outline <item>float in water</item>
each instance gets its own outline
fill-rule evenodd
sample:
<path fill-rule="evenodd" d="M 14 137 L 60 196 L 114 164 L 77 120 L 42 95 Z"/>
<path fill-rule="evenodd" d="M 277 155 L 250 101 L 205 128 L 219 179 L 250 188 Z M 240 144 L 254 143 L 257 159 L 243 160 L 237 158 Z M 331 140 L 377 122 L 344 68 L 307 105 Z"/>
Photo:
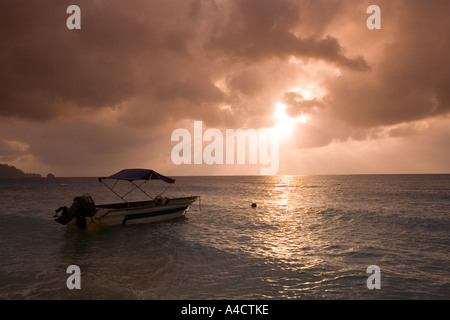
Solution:
<path fill-rule="evenodd" d="M 179 218 L 185 215 L 189 208 L 200 196 L 195 196 L 172 198 L 163 197 L 159 195 L 153 198 L 141 187 L 149 180 L 159 179 L 169 184 L 173 184 L 175 180 L 148 169 L 125 169 L 108 177 L 101 177 L 97 179 L 102 183 L 117 196 L 122 199 L 122 203 L 116 203 L 97 205 L 89 194 L 85 194 L 74 198 L 72 205 L 68 209 L 66 206 L 58 208 L 55 213 L 55 221 L 67 226 L 68 228 L 83 229 L 95 229 L 105 226 L 125 225 L 143 223 L 161 222 L 174 219 Z M 146 196 L 146 200 L 129 202 L 124 197 L 135 190 L 139 190 Z M 128 181 L 131 185 L 131 190 L 122 195 L 115 190 L 118 180 Z M 116 180 L 112 185 L 105 183 L 105 180 Z"/>

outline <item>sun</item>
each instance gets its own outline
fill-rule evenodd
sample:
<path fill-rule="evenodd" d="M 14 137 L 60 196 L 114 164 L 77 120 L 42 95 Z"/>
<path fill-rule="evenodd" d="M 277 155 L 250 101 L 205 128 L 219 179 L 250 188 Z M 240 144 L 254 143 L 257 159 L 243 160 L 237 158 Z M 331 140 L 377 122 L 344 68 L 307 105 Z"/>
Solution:
<path fill-rule="evenodd" d="M 297 122 L 298 123 L 305 123 L 309 118 L 307 114 L 303 114 L 299 116 L 294 118 L 289 116 L 286 112 L 287 106 L 281 102 L 277 101 L 275 105 L 276 107 L 274 115 L 271 117 L 277 121 L 273 128 L 276 135 L 280 137 L 284 137 L 288 136 L 293 130 Z"/>

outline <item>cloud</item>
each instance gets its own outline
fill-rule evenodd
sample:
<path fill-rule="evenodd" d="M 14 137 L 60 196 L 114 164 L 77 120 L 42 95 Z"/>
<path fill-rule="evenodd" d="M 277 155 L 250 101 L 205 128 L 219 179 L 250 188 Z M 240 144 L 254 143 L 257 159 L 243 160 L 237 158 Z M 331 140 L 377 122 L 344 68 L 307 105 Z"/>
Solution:
<path fill-rule="evenodd" d="M 77 31 L 67 30 L 65 20 L 68 16 L 65 12 L 66 4 L 43 1 L 36 3 L 4 1 L 1 16 L 6 32 L 1 33 L 1 40 L 9 46 L 0 57 L 0 64 L 3 71 L 0 77 L 0 115 L 38 121 L 48 121 L 83 108 L 97 109 L 101 108 L 126 107 L 128 102 L 143 96 L 149 99 L 148 109 L 161 104 L 171 104 L 166 111 L 176 113 L 182 109 L 182 103 L 196 114 L 195 109 L 203 108 L 202 113 L 207 118 L 216 119 L 215 107 L 234 102 L 238 105 L 246 105 L 242 99 L 236 100 L 235 92 L 253 96 L 266 87 L 252 70 L 241 72 L 243 63 L 254 63 L 273 58 L 286 59 L 293 55 L 307 59 L 321 59 L 353 70 L 367 70 L 368 66 L 363 57 L 349 58 L 336 38 L 324 35 L 297 36 L 293 30 L 305 14 L 297 1 L 282 1 L 264 0 L 256 7 L 253 1 L 197 2 L 176 1 L 172 6 L 164 2 L 135 0 L 131 2 L 111 1 L 78 1 L 82 14 L 82 29 Z M 230 86 L 233 91 L 228 97 L 214 85 L 219 78 L 231 79 Z M 260 78 L 267 78 L 267 70 L 258 70 Z M 160 112 L 155 108 L 154 113 Z"/>
<path fill-rule="evenodd" d="M 129 162 L 144 164 L 149 159 L 164 159 L 159 163 L 165 166 L 170 152 L 170 133 L 181 126 L 188 128 L 196 120 L 202 120 L 205 127 L 224 128 L 256 128 L 273 126 L 276 102 L 287 104 L 286 113 L 292 117 L 308 113 L 309 121 L 297 125 L 288 146 L 292 150 L 324 147 L 348 141 L 380 141 L 386 138 L 414 137 L 426 131 L 419 131 L 421 120 L 445 117 L 450 112 L 450 64 L 448 57 L 450 42 L 446 36 L 450 23 L 446 16 L 450 6 L 446 1 L 377 1 L 382 11 L 382 30 L 368 30 L 366 9 L 370 1 L 308 0 L 185 0 L 163 1 L 77 0 L 82 15 L 81 30 L 67 30 L 67 2 L 4 0 L 0 12 L 0 40 L 5 45 L 0 54 L 0 156 L 12 160 L 28 155 L 43 165 L 75 169 L 90 165 L 108 163 L 110 167 Z M 19 141 L 30 148 L 25 152 L 13 152 L 5 141 Z"/>
<path fill-rule="evenodd" d="M 395 6 L 385 1 L 380 1 L 384 23 L 381 30 L 368 32 L 379 32 L 380 36 L 369 48 L 378 54 L 373 56 L 369 64 L 374 66 L 373 70 L 366 75 L 347 71 L 338 77 L 326 79 L 324 83 L 329 92 L 327 103 L 334 116 L 352 125 L 363 126 L 377 126 L 390 125 L 407 121 L 413 121 L 446 114 L 450 111 L 450 103 L 448 90 L 450 83 L 450 62 L 447 57 L 450 50 L 450 41 L 444 36 L 450 27 L 450 23 L 446 17 L 446 13 L 449 8 L 449 3 L 442 1 L 434 1 L 427 3 L 420 1 L 405 1 L 397 2 Z"/>
<path fill-rule="evenodd" d="M 10 161 L 18 157 L 20 157 L 24 155 L 28 150 L 30 146 L 27 144 L 20 141 L 12 141 L 1 139 L 0 140 L 0 160 L 3 161 Z"/>
<path fill-rule="evenodd" d="M 288 107 L 286 113 L 290 116 L 294 118 L 300 115 L 305 114 L 309 114 L 314 113 L 318 109 L 322 108 L 325 104 L 320 99 L 316 98 L 308 100 L 303 97 L 300 93 L 296 92 L 287 92 L 282 95 L 282 100 Z"/>
<path fill-rule="evenodd" d="M 231 9 L 220 28 L 215 28 L 206 46 L 207 50 L 212 50 L 217 54 L 225 54 L 230 59 L 244 59 L 248 62 L 256 62 L 261 60 L 275 57 L 287 60 L 291 56 L 297 56 L 305 58 L 320 59 L 335 63 L 340 66 L 361 71 L 369 71 L 369 66 L 362 56 L 352 58 L 345 55 L 342 47 L 337 39 L 330 36 L 308 36 L 304 37 L 296 35 L 292 30 L 300 21 L 301 6 L 302 2 L 294 1 L 288 1 L 260 0 L 257 5 L 251 0 L 231 1 Z"/>
<path fill-rule="evenodd" d="M 68 16 L 65 12 L 66 4 L 61 2 L 56 3 L 52 1 L 28 2 L 5 1 L 2 7 L 1 19 L 7 32 L 1 33 L 1 39 L 8 49 L 1 54 L 0 63 L 3 71 L 0 77 L 0 115 L 40 121 L 50 120 L 65 112 L 68 106 L 96 108 L 115 105 L 133 93 L 133 84 L 130 80 L 131 68 L 130 59 L 118 49 L 129 45 L 131 40 L 123 43 L 119 32 L 115 35 L 117 42 L 112 46 L 110 32 L 105 32 L 103 36 L 97 35 L 96 26 L 88 27 L 89 23 L 97 21 L 99 12 L 87 10 L 83 11 L 83 26 L 91 31 L 74 33 L 65 28 L 65 20 Z M 113 32 L 117 30 L 117 24 L 108 22 L 100 28 Z M 90 37 L 95 34 L 98 36 L 96 41 L 102 42 L 98 47 Z M 122 28 L 127 28 L 127 20 L 123 19 L 125 23 Z"/>
<path fill-rule="evenodd" d="M 448 118 L 436 118 L 425 122 L 421 121 L 399 125 L 403 132 L 399 135 L 377 131 L 378 136 L 374 140 L 370 138 L 337 140 L 329 142 L 318 148 L 308 148 L 288 150 L 282 154 L 280 161 L 280 174 L 400 174 L 423 173 L 449 173 L 448 164 L 450 160 L 450 148 L 441 148 L 450 141 L 450 133 L 448 129 Z"/>

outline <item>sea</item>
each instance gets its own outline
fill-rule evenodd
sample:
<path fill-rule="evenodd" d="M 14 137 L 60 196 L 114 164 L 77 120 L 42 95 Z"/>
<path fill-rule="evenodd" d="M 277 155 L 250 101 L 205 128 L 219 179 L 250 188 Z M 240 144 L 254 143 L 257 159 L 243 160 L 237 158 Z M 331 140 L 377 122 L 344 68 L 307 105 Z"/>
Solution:
<path fill-rule="evenodd" d="M 226 176 L 176 177 L 176 183 L 167 187 L 162 181 L 150 181 L 145 184 L 146 192 L 170 197 L 196 195 L 201 197 L 190 208 L 185 217 L 161 223 L 106 227 L 93 231 L 74 231 L 54 221 L 54 211 L 61 206 L 71 206 L 74 197 L 88 192 L 98 204 L 122 201 L 95 178 L 0 179 L 0 300 L 257 300 L 450 300 L 450 175 L 429 175 L 332 175 Z M 79 288 L 68 288 L 74 274 L 70 266 L 79 267 Z M 133 200 L 146 196 L 135 189 L 129 196 Z"/>

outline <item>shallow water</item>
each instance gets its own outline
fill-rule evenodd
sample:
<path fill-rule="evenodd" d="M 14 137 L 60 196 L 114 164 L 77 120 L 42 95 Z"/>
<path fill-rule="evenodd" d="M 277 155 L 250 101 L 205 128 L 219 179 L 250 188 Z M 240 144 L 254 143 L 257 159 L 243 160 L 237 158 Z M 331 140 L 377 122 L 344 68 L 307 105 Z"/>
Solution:
<path fill-rule="evenodd" d="M 0 180 L 0 299 L 450 299 L 450 175 L 353 175 L 349 176 L 310 176 L 178 177 L 176 183 L 164 194 L 168 196 L 201 195 L 201 200 L 195 203 L 184 218 L 165 223 L 112 227 L 89 233 L 69 230 L 53 221 L 53 211 L 61 205 L 69 206 L 75 196 L 89 192 L 98 204 L 116 201 L 115 197 L 94 178 L 73 178 Z M 65 284 L 69 276 L 65 271 L 70 264 L 81 268 L 81 290 L 69 290 Z M 369 276 L 366 270 L 372 264 L 381 268 L 381 289 L 368 290 L 366 282 Z M 166 186 L 157 184 L 149 192 L 161 190 Z"/>

